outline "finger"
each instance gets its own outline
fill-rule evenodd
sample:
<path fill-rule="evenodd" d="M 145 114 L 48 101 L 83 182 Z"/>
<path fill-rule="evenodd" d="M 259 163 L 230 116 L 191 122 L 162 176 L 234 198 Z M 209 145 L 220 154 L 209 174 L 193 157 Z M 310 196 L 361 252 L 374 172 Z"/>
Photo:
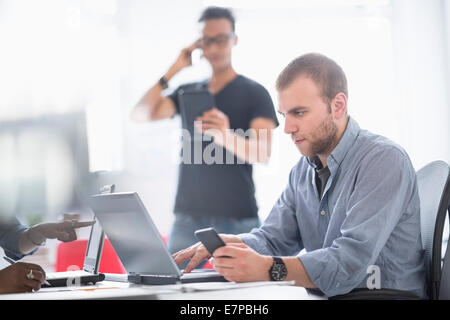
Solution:
<path fill-rule="evenodd" d="M 55 232 L 55 238 L 60 241 L 64 242 L 68 242 L 70 238 L 69 232 L 71 232 L 68 230 L 64 230 L 66 231 Z"/>
<path fill-rule="evenodd" d="M 69 229 L 67 230 L 59 233 L 59 237 L 58 235 L 57 239 L 63 242 L 69 242 L 73 241 L 77 239 L 76 232 L 73 230 L 75 229 Z"/>
<path fill-rule="evenodd" d="M 222 134 L 221 125 L 217 124 L 207 123 L 202 122 L 204 123 L 201 125 L 195 126 L 195 129 L 199 132 L 200 132 L 204 134 L 208 134 L 213 136 L 215 135 Z"/>
<path fill-rule="evenodd" d="M 187 50 L 191 52 L 196 49 L 200 47 L 199 46 L 200 39 L 198 39 L 188 47 Z"/>
<path fill-rule="evenodd" d="M 73 241 L 77 239 L 77 235 L 74 229 L 72 229 L 69 233 L 69 237 L 67 241 L 68 242 Z"/>
<path fill-rule="evenodd" d="M 214 119 L 211 118 L 207 119 L 202 119 L 197 121 L 200 121 L 200 125 L 203 127 L 208 126 L 222 127 L 223 123 L 223 121 L 219 119 Z"/>
<path fill-rule="evenodd" d="M 235 246 L 229 245 L 228 244 L 225 246 L 223 246 L 217 249 L 216 250 L 213 255 L 215 257 L 213 258 L 226 256 L 230 258 L 235 258 L 246 249 Z"/>
<path fill-rule="evenodd" d="M 199 259 L 198 257 L 194 256 L 189 262 L 186 266 L 184 270 L 184 273 L 189 273 L 197 267 L 203 259 Z"/>
<path fill-rule="evenodd" d="M 73 226 L 74 229 L 81 228 L 89 226 L 91 226 L 97 222 L 94 220 L 91 221 L 82 221 L 84 222 L 79 221 L 75 222 Z"/>
<path fill-rule="evenodd" d="M 20 284 L 22 285 L 19 285 L 17 291 L 15 292 L 20 293 L 29 293 L 33 292 L 33 288 L 30 287 L 24 284 Z"/>
<path fill-rule="evenodd" d="M 222 268 L 229 269 L 233 269 L 235 268 L 234 261 L 232 261 L 236 259 L 224 258 L 213 258 L 213 264 L 215 268 Z"/>
<path fill-rule="evenodd" d="M 19 276 L 18 282 L 20 283 L 20 286 L 25 287 L 25 288 L 27 292 L 35 290 L 36 291 L 40 289 L 44 279 L 43 278 L 45 274 L 41 273 L 39 270 L 33 269 L 32 268 L 33 266 L 41 268 L 39 266 L 31 264 L 25 264 L 21 267 L 23 267 L 22 271 L 20 272 L 18 276 Z"/>
<path fill-rule="evenodd" d="M 249 248 L 248 245 L 247 245 L 244 243 L 239 243 L 236 242 L 232 243 L 228 243 L 225 245 L 232 246 L 242 248 Z"/>
<path fill-rule="evenodd" d="M 180 264 L 186 260 L 190 259 L 193 255 L 194 256 L 199 246 L 200 245 L 196 244 L 192 246 L 185 249 L 183 249 L 175 253 L 173 256 L 174 259 L 177 264 Z"/>
<path fill-rule="evenodd" d="M 46 276 L 45 278 L 45 273 L 41 272 L 37 270 L 33 270 L 33 272 L 34 280 L 38 281 L 40 284 L 44 283 Z"/>
<path fill-rule="evenodd" d="M 89 221 L 83 221 L 69 220 L 65 220 L 58 223 L 54 223 L 57 229 L 75 229 L 90 226 L 96 223 L 96 221 L 95 220 Z"/>
<path fill-rule="evenodd" d="M 211 119 L 222 120 L 225 118 L 225 114 L 217 110 L 218 111 L 209 110 L 209 111 L 202 112 L 204 113 L 199 117 L 207 118 L 205 119 Z"/>
<path fill-rule="evenodd" d="M 44 279 L 46 274 L 45 272 L 41 266 L 36 264 L 30 263 L 20 262 L 22 269 L 23 270 L 27 272 L 25 273 L 29 273 L 30 270 L 34 270 L 33 273 L 34 275 L 37 271 L 38 272 L 43 275 Z"/>
<path fill-rule="evenodd" d="M 215 269 L 215 270 L 223 276 L 227 281 L 231 282 L 235 282 L 234 271 L 227 268 L 223 268 L 219 267 Z"/>
<path fill-rule="evenodd" d="M 42 284 L 45 280 L 45 273 L 35 269 L 30 269 L 30 270 L 26 272 L 25 277 L 28 280 L 36 281 L 40 283 L 38 284 Z M 31 275 L 30 277 L 30 273 L 31 271 Z"/>
<path fill-rule="evenodd" d="M 193 249 L 192 251 L 193 246 L 191 246 L 184 249 L 182 249 L 178 251 L 172 255 L 174 258 L 174 260 L 176 256 L 178 258 L 182 257 L 182 258 L 187 255 L 192 254 L 193 256 Z"/>
<path fill-rule="evenodd" d="M 185 273 L 189 273 L 205 259 L 209 257 L 209 255 L 204 247 L 199 250 L 196 253 L 191 259 L 190 261 L 185 268 Z"/>
<path fill-rule="evenodd" d="M 206 113 L 218 113 L 222 112 L 215 106 L 212 106 L 211 108 L 203 112 Z"/>
<path fill-rule="evenodd" d="M 173 258 L 177 264 L 177 265 L 181 264 L 181 263 L 189 258 L 189 254 L 186 249 L 182 249 L 184 250 L 181 250 L 172 255 Z"/>
<path fill-rule="evenodd" d="M 203 115 L 206 115 L 219 118 L 222 119 L 227 118 L 226 114 L 224 113 L 220 110 L 215 107 L 212 108 L 204 112 Z"/>
<path fill-rule="evenodd" d="M 194 120 L 198 121 L 205 122 L 223 122 L 223 118 L 222 118 L 218 116 L 212 115 L 204 114 L 199 116 Z"/>
<path fill-rule="evenodd" d="M 23 280 L 23 285 L 31 290 L 27 290 L 27 292 L 33 291 L 37 291 L 41 289 L 41 282 L 34 279 L 29 279 L 25 278 L 24 282 Z"/>
<path fill-rule="evenodd" d="M 58 223 L 55 223 L 56 226 L 57 224 L 58 229 L 67 229 L 72 228 L 73 222 L 72 220 L 65 220 Z"/>
<path fill-rule="evenodd" d="M 219 126 L 211 125 L 205 125 L 205 126 L 201 128 L 202 133 L 207 134 L 212 136 L 221 135 L 225 136 L 224 135 L 220 129 L 220 127 Z"/>

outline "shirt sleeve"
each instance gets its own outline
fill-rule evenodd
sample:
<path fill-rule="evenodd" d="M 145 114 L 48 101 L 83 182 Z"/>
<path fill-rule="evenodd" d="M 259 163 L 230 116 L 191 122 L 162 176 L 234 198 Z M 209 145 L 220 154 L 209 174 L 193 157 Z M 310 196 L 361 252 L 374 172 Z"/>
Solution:
<path fill-rule="evenodd" d="M 250 233 L 238 235 L 246 244 L 261 254 L 274 256 L 297 255 L 303 248 L 303 246 L 295 212 L 295 189 L 296 183 L 295 174 L 296 166 L 290 173 L 288 184 L 286 188 L 278 199 L 264 223 L 260 228 L 253 229 Z"/>
<path fill-rule="evenodd" d="M 28 228 L 21 224 L 15 217 L 6 221 L 0 221 L 0 245 L 4 250 L 5 254 L 12 259 L 17 260 L 21 259 L 24 255 L 20 252 L 19 247 L 19 239 L 22 233 Z"/>
<path fill-rule="evenodd" d="M 367 274 L 367 268 L 375 263 L 381 251 L 401 218 L 415 213 L 407 212 L 408 205 L 413 197 L 417 194 L 417 185 L 414 170 L 407 156 L 397 149 L 393 148 L 386 148 L 374 152 L 360 167 L 353 191 L 349 197 L 346 216 L 341 227 L 341 236 L 333 241 L 330 247 L 315 250 L 298 256 L 304 266 L 309 277 L 318 288 L 328 296 L 332 296 L 349 292 L 363 282 Z"/>
<path fill-rule="evenodd" d="M 250 112 L 250 123 L 253 119 L 260 118 L 267 118 L 273 120 L 277 128 L 279 124 L 276 114 L 273 102 L 268 91 L 261 85 L 255 83 L 252 96 L 250 101 L 251 105 Z"/>

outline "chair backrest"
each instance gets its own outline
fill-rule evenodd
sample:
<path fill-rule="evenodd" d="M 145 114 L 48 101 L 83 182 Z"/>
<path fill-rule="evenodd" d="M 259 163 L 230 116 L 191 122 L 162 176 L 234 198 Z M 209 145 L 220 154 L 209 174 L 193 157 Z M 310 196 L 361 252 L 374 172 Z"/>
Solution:
<path fill-rule="evenodd" d="M 55 270 L 57 272 L 61 272 L 73 270 L 82 270 L 83 268 L 84 261 L 88 239 L 78 239 L 71 242 L 60 242 L 57 247 Z M 126 271 L 108 239 L 106 237 L 103 247 L 103 249 L 99 267 L 99 272 L 104 273 L 117 273 L 124 274 Z"/>
<path fill-rule="evenodd" d="M 420 202 L 422 244 L 425 251 L 425 257 L 428 279 L 428 294 L 431 299 L 437 299 L 439 295 L 439 283 L 441 279 L 441 259 L 442 237 L 450 193 L 450 169 L 448 164 L 444 161 L 438 160 L 428 164 L 417 172 L 417 179 Z"/>
<path fill-rule="evenodd" d="M 447 242 L 446 252 L 444 258 L 442 269 L 440 282 L 439 293 L 438 298 L 441 300 L 450 300 L 450 247 Z M 449 216 L 450 214 L 450 206 L 448 210 L 449 212 Z"/>

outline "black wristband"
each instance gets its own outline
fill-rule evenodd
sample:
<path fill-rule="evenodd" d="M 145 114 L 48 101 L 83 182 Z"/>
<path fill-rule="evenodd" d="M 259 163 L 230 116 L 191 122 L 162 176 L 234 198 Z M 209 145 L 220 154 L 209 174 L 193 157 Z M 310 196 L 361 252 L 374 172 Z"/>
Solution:
<path fill-rule="evenodd" d="M 162 89 L 167 89 L 168 87 L 168 82 L 164 77 L 164 76 L 160 78 L 159 81 L 160 86 L 161 84 Z"/>

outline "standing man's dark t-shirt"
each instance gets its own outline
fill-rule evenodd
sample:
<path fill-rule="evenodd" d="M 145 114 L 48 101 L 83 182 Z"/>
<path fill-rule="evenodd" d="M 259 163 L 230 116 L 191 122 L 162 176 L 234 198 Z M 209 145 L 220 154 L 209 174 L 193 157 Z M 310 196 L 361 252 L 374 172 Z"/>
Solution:
<path fill-rule="evenodd" d="M 232 154 L 233 164 L 220 164 L 216 163 L 208 164 L 181 163 L 179 169 L 179 177 L 174 210 L 175 214 L 181 213 L 193 216 L 215 216 L 241 218 L 258 217 L 258 210 L 255 197 L 255 188 L 252 177 L 252 165 L 245 163 Z M 244 132 L 250 129 L 250 122 L 256 118 L 265 118 L 272 119 L 277 127 L 278 125 L 273 103 L 267 90 L 256 82 L 241 75 L 240 74 L 214 95 L 215 107 L 227 115 L 229 119 L 230 129 L 235 130 L 240 129 Z M 201 87 L 207 87 L 207 82 L 200 82 L 181 86 L 169 96 L 176 106 L 176 111 L 180 115 L 179 98 L 179 92 L 190 88 Z M 223 159 L 230 152 L 223 148 Z M 211 142 L 203 142 L 203 149 L 208 146 Z"/>

